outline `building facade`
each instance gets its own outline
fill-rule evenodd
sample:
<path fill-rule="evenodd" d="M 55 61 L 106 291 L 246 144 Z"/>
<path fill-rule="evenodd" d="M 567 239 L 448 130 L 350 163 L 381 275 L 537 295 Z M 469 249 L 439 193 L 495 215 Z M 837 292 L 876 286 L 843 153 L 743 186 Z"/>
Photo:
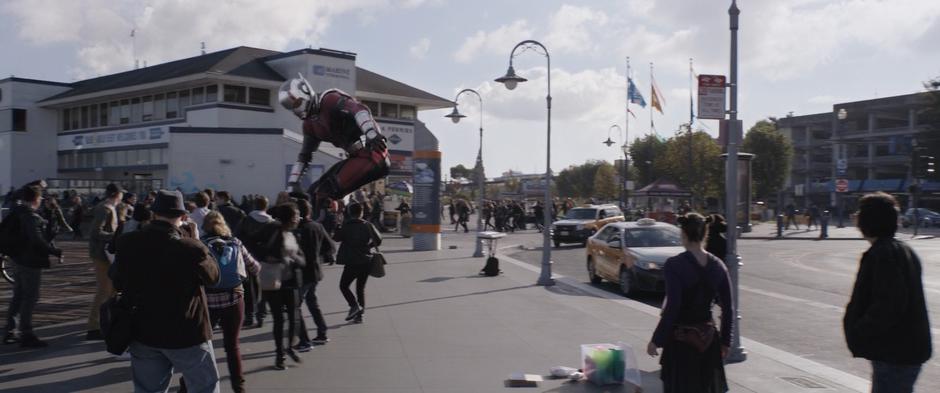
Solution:
<path fill-rule="evenodd" d="M 783 199 L 804 208 L 814 204 L 820 206 L 835 206 L 840 204 L 840 195 L 858 195 L 879 190 L 895 194 L 906 203 L 908 188 L 912 183 L 911 162 L 917 139 L 940 138 L 928 125 L 924 113 L 927 106 L 926 97 L 921 93 L 905 95 L 834 104 L 832 112 L 780 118 L 777 127 L 793 143 L 794 155 Z M 940 192 L 940 183 L 926 182 L 923 189 L 928 192 Z M 842 209 L 852 212 L 853 204 Z M 837 188 L 845 191 L 837 193 Z"/>
<path fill-rule="evenodd" d="M 0 81 L 0 187 L 17 186 L 38 178 L 51 179 L 52 188 L 84 190 L 93 193 L 101 191 L 107 182 L 116 181 L 137 192 L 166 187 L 189 193 L 206 188 L 229 190 L 233 195 L 260 194 L 271 196 L 285 188 L 289 169 L 302 145 L 301 121 L 277 103 L 277 89 L 284 81 L 301 73 L 318 92 L 335 87 L 355 96 L 368 105 L 389 141 L 393 180 L 412 180 L 415 128 L 425 128 L 417 117 L 419 111 L 453 106 L 453 102 L 356 66 L 354 53 L 322 49 L 303 49 L 286 53 L 243 46 L 73 83 L 62 83 L 15 78 Z M 325 143 L 314 156 L 309 174 L 304 183 L 308 184 L 343 157 L 343 151 Z"/>

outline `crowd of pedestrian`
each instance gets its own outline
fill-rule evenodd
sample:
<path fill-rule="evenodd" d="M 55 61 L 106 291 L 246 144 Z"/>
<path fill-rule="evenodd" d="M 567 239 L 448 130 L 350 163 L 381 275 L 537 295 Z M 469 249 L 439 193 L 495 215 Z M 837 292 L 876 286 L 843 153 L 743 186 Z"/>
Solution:
<path fill-rule="evenodd" d="M 117 184 L 108 184 L 96 205 L 87 208 L 79 195 L 67 195 L 71 205 L 64 214 L 56 202 L 58 196 L 45 193 L 44 183 L 36 182 L 16 190 L 7 197 L 11 211 L 1 224 L 3 250 L 18 265 L 13 295 L 7 313 L 3 344 L 19 343 L 24 348 L 40 348 L 48 345 L 32 331 L 32 315 L 39 298 L 41 271 L 50 267 L 49 258 L 63 255 L 55 243 L 56 234 L 84 226 L 97 287 L 88 312 L 85 340 L 105 340 L 100 324 L 100 306 L 118 292 L 135 307 L 134 326 L 128 352 L 136 391 L 153 392 L 166 391 L 173 371 L 182 372 L 181 387 L 190 392 L 217 392 L 219 378 L 212 347 L 213 330 L 220 330 L 233 392 L 246 391 L 238 339 L 243 329 L 261 328 L 270 314 L 275 369 L 286 369 L 285 359 L 302 363 L 301 353 L 329 342 L 327 325 L 318 303 L 317 286 L 324 276 L 321 264 L 344 264 L 339 290 L 350 305 L 347 321 L 362 324 L 365 307 L 365 288 L 373 256 L 381 242 L 382 195 L 360 192 L 347 203 L 332 200 L 316 212 L 304 195 L 282 194 L 272 207 L 264 195 L 245 196 L 237 206 L 229 192 L 204 190 L 185 198 L 181 192 L 162 190 L 148 193 L 140 200 Z M 316 330 L 312 339 L 303 321 L 304 307 L 312 317 Z M 398 210 L 411 211 L 406 201 Z M 349 289 L 355 281 L 355 292 Z"/>

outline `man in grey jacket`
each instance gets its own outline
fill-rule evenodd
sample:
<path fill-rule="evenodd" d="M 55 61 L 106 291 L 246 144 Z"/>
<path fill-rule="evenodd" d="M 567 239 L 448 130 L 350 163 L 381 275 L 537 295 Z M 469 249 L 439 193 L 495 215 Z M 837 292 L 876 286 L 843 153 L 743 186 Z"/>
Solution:
<path fill-rule="evenodd" d="M 86 340 L 99 340 L 103 339 L 99 325 L 99 314 L 100 306 L 115 292 L 108 274 L 110 263 L 105 252 L 107 244 L 113 240 L 114 234 L 119 224 L 116 209 L 117 204 L 121 202 L 125 191 L 119 185 L 112 183 L 107 185 L 105 192 L 105 199 L 94 208 L 93 219 L 90 230 L 89 255 L 94 265 L 96 282 L 96 293 L 90 309 L 87 324 Z"/>

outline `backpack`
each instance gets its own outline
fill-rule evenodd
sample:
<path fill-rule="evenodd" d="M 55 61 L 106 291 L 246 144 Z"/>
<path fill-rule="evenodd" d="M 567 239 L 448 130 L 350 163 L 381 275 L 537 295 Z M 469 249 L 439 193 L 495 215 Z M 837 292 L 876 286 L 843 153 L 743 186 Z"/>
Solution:
<path fill-rule="evenodd" d="M 240 248 L 240 243 L 235 239 L 228 239 L 220 237 L 211 237 L 203 240 L 218 265 L 220 273 L 219 281 L 215 284 L 207 288 L 211 290 L 230 290 L 238 287 L 247 276 L 244 265 L 241 261 Z"/>
<path fill-rule="evenodd" d="M 11 256 L 16 255 L 23 251 L 23 247 L 27 242 L 23 232 L 18 211 L 14 210 L 4 219 L 0 223 L 0 254 Z"/>

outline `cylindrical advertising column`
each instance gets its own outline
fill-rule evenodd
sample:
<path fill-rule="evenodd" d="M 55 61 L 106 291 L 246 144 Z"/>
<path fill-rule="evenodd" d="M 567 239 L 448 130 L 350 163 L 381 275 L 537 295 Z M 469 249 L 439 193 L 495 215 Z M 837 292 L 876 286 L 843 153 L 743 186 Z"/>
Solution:
<path fill-rule="evenodd" d="M 441 170 L 441 152 L 429 150 L 416 150 L 413 157 L 414 167 L 414 184 L 413 217 L 411 227 L 413 235 L 413 250 L 418 251 L 440 250 L 441 246 L 440 213 L 441 206 L 440 202 Z"/>

